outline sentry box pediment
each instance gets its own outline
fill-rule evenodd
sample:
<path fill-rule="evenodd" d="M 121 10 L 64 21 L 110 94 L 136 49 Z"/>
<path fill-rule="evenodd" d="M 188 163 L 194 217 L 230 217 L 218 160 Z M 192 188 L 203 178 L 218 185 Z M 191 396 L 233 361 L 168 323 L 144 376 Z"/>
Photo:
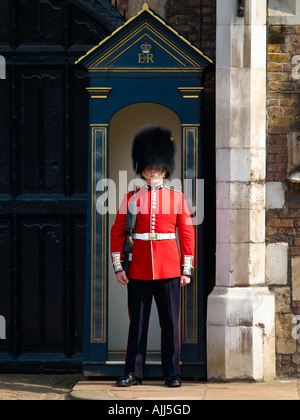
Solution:
<path fill-rule="evenodd" d="M 128 21 L 84 56 L 79 59 L 77 63 L 80 63 L 90 71 L 117 71 L 122 72 L 127 71 L 140 72 L 168 72 L 181 71 L 190 72 L 201 71 L 213 62 L 188 41 L 181 36 L 162 19 L 157 15 L 145 4 L 142 10 L 133 18 Z"/>

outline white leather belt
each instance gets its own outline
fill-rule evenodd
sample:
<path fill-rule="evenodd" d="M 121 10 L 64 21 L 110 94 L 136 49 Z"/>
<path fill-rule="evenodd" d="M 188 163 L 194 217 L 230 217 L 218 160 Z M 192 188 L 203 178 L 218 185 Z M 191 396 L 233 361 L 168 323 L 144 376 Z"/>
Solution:
<path fill-rule="evenodd" d="M 146 241 L 155 240 L 165 240 L 176 239 L 176 234 L 174 233 L 134 233 L 133 238 L 133 239 L 137 239 Z"/>

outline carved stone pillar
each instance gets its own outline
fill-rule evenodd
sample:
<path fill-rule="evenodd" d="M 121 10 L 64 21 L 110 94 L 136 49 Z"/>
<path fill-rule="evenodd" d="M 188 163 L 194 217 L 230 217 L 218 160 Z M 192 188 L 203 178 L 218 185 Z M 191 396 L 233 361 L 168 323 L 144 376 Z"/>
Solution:
<path fill-rule="evenodd" d="M 237 17 L 237 0 L 217 0 L 217 67 L 216 71 L 217 109 L 216 154 L 217 180 L 217 233 L 216 256 L 216 286 L 208 299 L 208 317 L 207 324 L 208 344 L 207 348 L 208 362 L 208 378 L 225 380 L 240 379 L 266 380 L 275 377 L 275 338 L 274 325 L 275 309 L 274 298 L 265 284 L 265 181 L 266 145 L 266 0 L 249 0 L 245 2 L 245 17 Z"/>

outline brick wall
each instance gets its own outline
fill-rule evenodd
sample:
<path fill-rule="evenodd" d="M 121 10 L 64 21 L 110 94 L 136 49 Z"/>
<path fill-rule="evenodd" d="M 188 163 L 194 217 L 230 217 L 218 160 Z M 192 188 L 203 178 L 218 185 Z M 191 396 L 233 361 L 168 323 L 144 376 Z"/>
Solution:
<path fill-rule="evenodd" d="M 216 0 L 167 0 L 167 21 L 194 45 L 206 54 L 213 60 L 215 59 L 216 35 Z"/>
<path fill-rule="evenodd" d="M 285 205 L 280 208 L 272 208 L 267 211 L 266 220 L 266 243 L 288 244 L 287 266 L 288 271 L 285 279 L 277 284 L 272 283 L 270 287 L 276 295 L 276 335 L 277 369 L 278 375 L 295 375 L 300 373 L 300 339 L 293 337 L 297 320 L 296 316 L 300 316 L 300 297 L 298 292 L 300 280 L 299 260 L 300 254 L 300 194 L 299 187 L 290 183 L 287 178 L 295 168 L 294 144 L 297 139 L 300 128 L 300 74 L 297 69 L 298 57 L 300 53 L 300 26 L 268 26 L 268 73 L 267 78 L 268 100 L 267 165 L 267 182 L 272 183 L 280 183 L 285 195 Z"/>

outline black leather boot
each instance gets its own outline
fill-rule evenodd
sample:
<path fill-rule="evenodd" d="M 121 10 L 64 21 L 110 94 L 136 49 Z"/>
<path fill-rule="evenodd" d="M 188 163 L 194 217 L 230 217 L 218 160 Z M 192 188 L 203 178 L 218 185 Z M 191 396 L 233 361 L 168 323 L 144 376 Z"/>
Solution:
<path fill-rule="evenodd" d="M 133 376 L 130 373 L 129 375 L 122 377 L 117 380 L 116 385 L 119 387 L 129 387 L 133 385 L 140 385 L 142 384 L 142 380 Z"/>

